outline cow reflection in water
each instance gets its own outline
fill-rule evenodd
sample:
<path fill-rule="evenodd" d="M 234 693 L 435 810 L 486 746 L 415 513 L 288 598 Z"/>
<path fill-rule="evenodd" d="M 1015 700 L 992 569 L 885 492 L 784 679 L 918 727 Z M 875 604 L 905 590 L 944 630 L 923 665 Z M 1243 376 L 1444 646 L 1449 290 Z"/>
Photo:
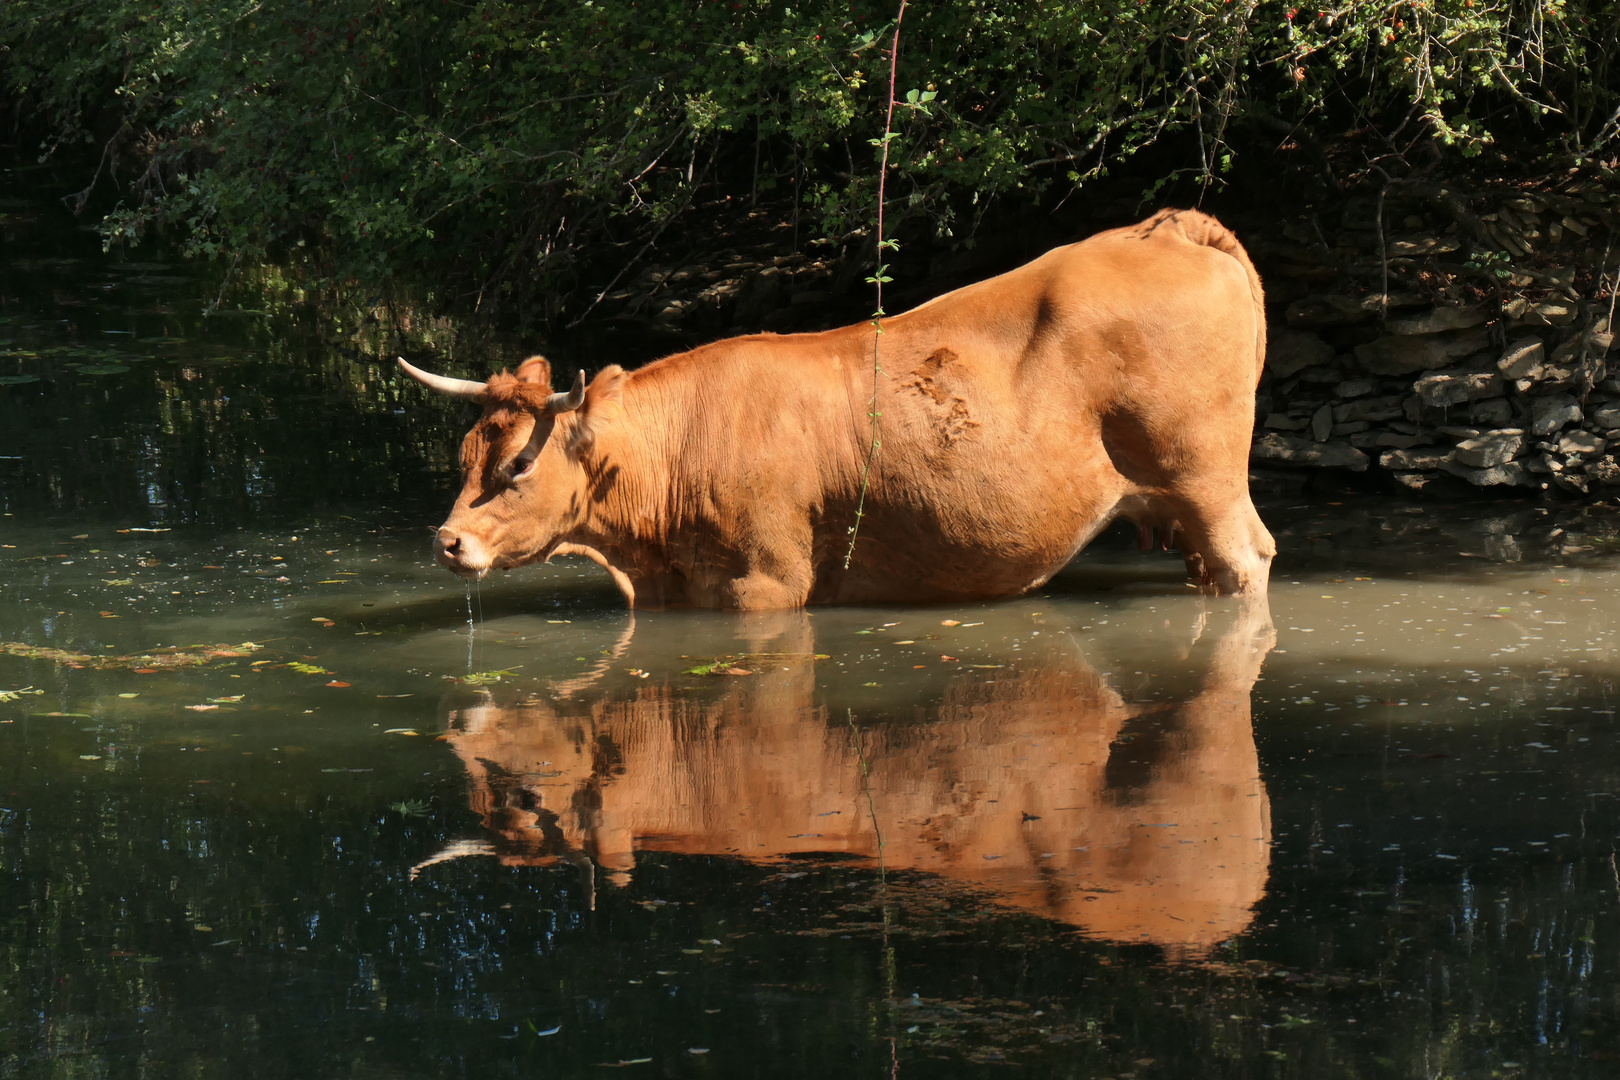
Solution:
<path fill-rule="evenodd" d="M 1162 944 L 1174 956 L 1192 959 L 1247 927 L 1268 880 L 1270 817 L 1251 725 L 1250 694 L 1275 635 L 1263 601 L 1214 618 L 1226 625 L 1164 672 L 1132 703 L 1086 662 L 1068 635 L 1000 670 L 958 670 L 931 699 L 923 694 L 913 718 L 862 725 L 859 732 L 818 700 L 811 620 L 802 613 L 739 617 L 753 650 L 773 655 L 748 665 L 757 673 L 691 690 L 692 679 L 566 689 L 560 701 L 446 703 L 448 740 L 468 768 L 471 804 L 489 831 L 484 838 L 452 844 L 416 870 L 463 854 L 491 854 L 511 865 L 571 862 L 618 885 L 628 883 L 639 850 L 771 860 L 809 851 L 877 860 L 874 808 L 888 868 L 921 871 L 986 892 L 998 902 L 1071 924 L 1101 939 Z M 1153 699 L 1178 674 L 1189 675 L 1184 694 Z M 870 764 L 864 787 L 860 755 Z"/>

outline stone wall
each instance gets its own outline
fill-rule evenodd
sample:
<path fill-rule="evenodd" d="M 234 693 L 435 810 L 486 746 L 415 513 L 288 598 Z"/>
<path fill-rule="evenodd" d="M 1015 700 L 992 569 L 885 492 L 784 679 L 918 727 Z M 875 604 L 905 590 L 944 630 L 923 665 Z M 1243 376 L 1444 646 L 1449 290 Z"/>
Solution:
<path fill-rule="evenodd" d="M 1259 395 L 1252 460 L 1261 481 L 1269 470 L 1336 469 L 1383 475 L 1391 485 L 1419 491 L 1462 487 L 1592 495 L 1620 487 L 1620 380 L 1607 376 L 1613 279 L 1620 274 L 1620 251 L 1611 250 L 1615 197 L 1604 177 L 1587 172 L 1560 177 L 1558 183 L 1495 187 L 1472 193 L 1438 184 L 1391 187 L 1381 199 L 1350 199 L 1330 213 L 1304 213 L 1270 227 L 1252 220 L 1247 240 L 1269 291 L 1270 342 Z"/>

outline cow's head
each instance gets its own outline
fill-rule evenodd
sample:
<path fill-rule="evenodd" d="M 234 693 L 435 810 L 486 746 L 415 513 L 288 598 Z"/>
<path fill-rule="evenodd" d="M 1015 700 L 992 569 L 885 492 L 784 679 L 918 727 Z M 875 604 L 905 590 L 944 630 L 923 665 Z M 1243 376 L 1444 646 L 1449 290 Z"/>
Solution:
<path fill-rule="evenodd" d="M 510 568 L 549 558 L 585 516 L 589 485 L 585 462 L 599 429 L 616 408 L 625 373 L 616 365 L 604 369 L 588 387 L 582 370 L 568 393 L 552 392 L 549 362 L 537 355 L 522 362 L 515 375 L 503 372 L 482 383 L 433 375 L 398 360 L 406 374 L 438 392 L 479 402 L 484 411 L 463 442 L 461 452 L 463 487 L 446 522 L 438 530 L 433 544 L 437 562 L 464 578 L 481 579 L 491 567 Z"/>

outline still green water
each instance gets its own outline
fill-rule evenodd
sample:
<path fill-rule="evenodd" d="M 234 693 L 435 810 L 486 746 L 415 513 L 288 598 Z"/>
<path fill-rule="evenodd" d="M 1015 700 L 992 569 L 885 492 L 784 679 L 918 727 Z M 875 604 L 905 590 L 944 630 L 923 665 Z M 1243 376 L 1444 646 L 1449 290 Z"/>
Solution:
<path fill-rule="evenodd" d="M 37 191 L 49 180 L 30 173 L 0 210 L 0 1076 L 26 1077 L 596 1076 L 605 1065 L 657 1076 L 1608 1077 L 1620 1072 L 1620 952 L 1615 678 L 1620 516 L 1607 507 L 1416 503 L 1363 494 L 1280 497 L 1262 508 L 1281 545 L 1269 607 L 1187 596 L 1175 556 L 1140 556 L 1109 535 L 1038 596 L 962 608 L 831 609 L 760 616 L 627 612 L 599 569 L 562 560 L 468 588 L 432 566 L 427 540 L 451 499 L 459 410 L 400 382 L 359 322 L 334 339 L 332 318 L 261 282 L 229 289 L 221 315 L 201 317 L 220 284 L 197 267 L 106 257 Z"/>

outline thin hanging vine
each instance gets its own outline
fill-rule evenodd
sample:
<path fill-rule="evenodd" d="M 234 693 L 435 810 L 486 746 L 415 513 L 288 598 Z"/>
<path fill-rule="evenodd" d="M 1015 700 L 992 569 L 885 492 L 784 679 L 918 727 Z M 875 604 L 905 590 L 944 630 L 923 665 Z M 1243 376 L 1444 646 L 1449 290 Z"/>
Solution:
<path fill-rule="evenodd" d="M 863 469 L 854 522 L 850 528 L 849 542 L 842 566 L 848 571 L 864 512 L 864 502 L 869 489 L 871 470 L 881 446 L 880 433 L 879 382 L 882 372 L 879 357 L 879 347 L 883 331 L 883 284 L 893 279 L 887 275 L 888 265 L 883 262 L 885 251 L 898 250 L 898 242 L 885 238 L 883 228 L 886 179 L 890 143 L 895 136 L 892 125 L 896 102 L 896 81 L 901 25 L 909 0 L 901 0 L 895 22 L 890 55 L 890 70 L 884 130 L 881 138 L 870 141 L 880 147 L 880 158 L 876 214 L 876 270 L 866 280 L 876 287 L 876 305 L 871 324 L 874 329 L 872 372 L 872 396 L 868 407 L 871 429 L 869 449 Z"/>

